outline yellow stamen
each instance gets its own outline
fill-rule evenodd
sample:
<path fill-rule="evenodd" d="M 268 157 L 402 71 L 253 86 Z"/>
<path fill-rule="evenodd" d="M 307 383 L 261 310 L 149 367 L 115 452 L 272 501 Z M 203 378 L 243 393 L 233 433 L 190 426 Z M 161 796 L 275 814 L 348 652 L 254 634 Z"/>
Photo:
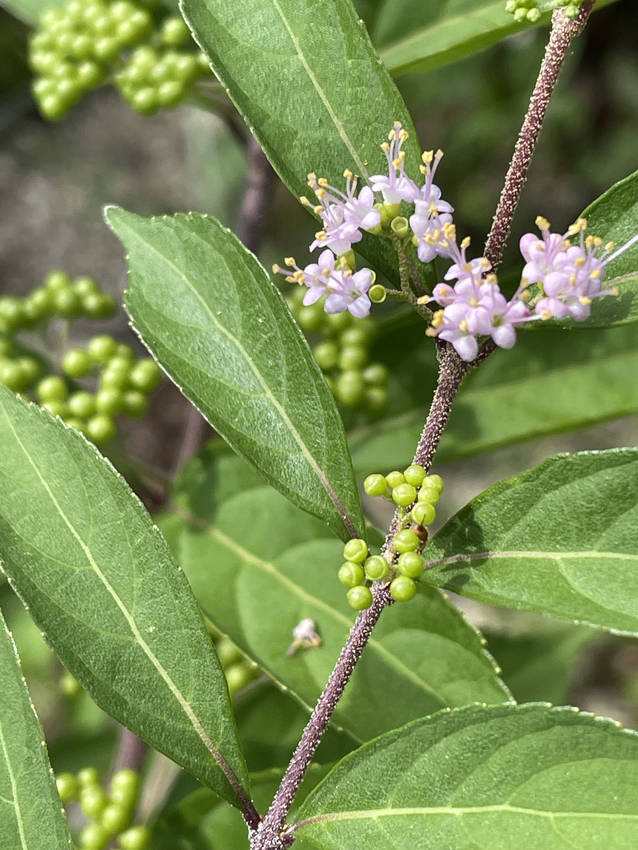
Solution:
<path fill-rule="evenodd" d="M 349 169 L 345 169 L 343 173 L 343 177 L 347 179 L 352 179 L 353 176 L 353 172 Z"/>
<path fill-rule="evenodd" d="M 429 165 L 432 163 L 434 156 L 433 150 L 432 150 L 422 152 L 422 160 L 424 164 Z"/>
<path fill-rule="evenodd" d="M 461 249 L 465 249 L 469 247 L 471 243 L 471 239 L 468 235 L 462 240 L 461 245 Z"/>
<path fill-rule="evenodd" d="M 278 273 L 282 270 L 280 266 L 276 263 L 275 262 L 272 266 L 272 272 L 274 273 Z"/>
<path fill-rule="evenodd" d="M 293 257 L 286 257 L 284 261 L 287 266 L 295 267 L 296 263 L 295 258 Z"/>
<path fill-rule="evenodd" d="M 459 325 L 459 329 L 464 332 L 468 332 L 468 324 L 467 320 L 464 319 Z"/>
<path fill-rule="evenodd" d="M 549 230 L 551 226 L 549 221 L 545 217 L 539 216 L 535 219 L 536 226 L 542 231 L 545 230 Z"/>
<path fill-rule="evenodd" d="M 586 306 L 592 303 L 592 299 L 591 298 L 586 296 L 583 296 L 578 299 L 581 304 L 585 306 Z"/>

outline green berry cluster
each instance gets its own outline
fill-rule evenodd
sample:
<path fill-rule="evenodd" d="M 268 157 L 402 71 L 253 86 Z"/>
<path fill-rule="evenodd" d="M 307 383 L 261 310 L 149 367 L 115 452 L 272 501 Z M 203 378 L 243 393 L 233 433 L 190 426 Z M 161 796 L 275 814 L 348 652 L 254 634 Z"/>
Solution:
<path fill-rule="evenodd" d="M 91 820 L 83 829 L 79 838 L 79 850 L 100 850 L 106 847 L 113 839 L 117 838 L 117 850 L 144 850 L 149 847 L 151 835 L 147 827 L 132 824 L 140 788 L 141 781 L 139 773 L 130 769 L 124 769 L 116 772 L 111 779 L 108 792 L 102 785 L 98 772 L 94 767 L 85 767 L 76 774 L 62 773 L 55 778 L 59 796 L 64 804 L 78 803 L 85 815 Z"/>
<path fill-rule="evenodd" d="M 155 361 L 150 358 L 135 359 L 135 353 L 130 346 L 120 343 L 107 334 L 91 338 L 86 348 L 73 348 L 68 350 L 62 359 L 62 371 L 66 377 L 52 375 L 43 379 L 36 387 L 36 393 L 39 400 L 50 412 L 61 417 L 70 425 L 83 433 L 97 445 L 109 443 L 116 436 L 117 428 L 114 417 L 119 414 L 134 418 L 142 417 L 148 410 L 147 396 L 156 388 L 161 378 L 161 372 Z M 94 376 L 96 380 L 96 392 L 92 393 L 85 389 L 78 388 L 77 379 Z M 70 393 L 70 384 L 76 388 Z"/>
<path fill-rule="evenodd" d="M 540 19 L 543 12 L 562 7 L 566 16 L 573 18 L 578 15 L 580 8 L 581 2 L 573 0 L 507 0 L 505 7 L 506 11 L 512 14 L 517 23 L 526 21 L 534 23 Z"/>
<path fill-rule="evenodd" d="M 244 688 L 260 674 L 256 665 L 249 662 L 234 643 L 228 637 L 222 636 L 216 643 L 215 648 L 227 682 L 229 693 L 231 697 Z"/>
<path fill-rule="evenodd" d="M 41 113 L 50 120 L 58 120 L 64 117 L 86 92 L 108 82 L 113 82 L 133 108 L 144 114 L 149 114 L 162 107 L 174 107 L 187 93 L 193 82 L 199 77 L 210 73 L 207 58 L 197 49 L 182 18 L 170 14 L 159 0 L 70 0 L 65 5 L 45 11 L 30 42 L 30 64 L 36 74 L 33 85 L 33 91 Z"/>
<path fill-rule="evenodd" d="M 346 407 L 360 408 L 370 415 L 378 415 L 384 411 L 388 402 L 387 388 L 388 369 L 380 362 L 370 362 L 370 348 L 374 335 L 373 320 L 356 318 L 346 311 L 334 314 L 325 313 L 322 299 L 309 306 L 302 305 L 306 287 L 297 287 L 287 299 L 292 314 L 306 334 L 320 336 L 319 340 L 313 345 L 313 353 L 338 403 Z"/>
<path fill-rule="evenodd" d="M 439 499 L 444 487 L 443 479 L 438 474 L 428 475 L 423 467 L 417 464 L 412 464 L 402 472 L 396 470 L 384 475 L 375 472 L 364 479 L 364 491 L 371 496 L 378 496 L 390 499 L 403 511 L 407 517 L 418 526 L 425 527 L 432 524 L 436 516 L 435 506 Z M 412 505 L 408 515 L 405 509 Z"/>

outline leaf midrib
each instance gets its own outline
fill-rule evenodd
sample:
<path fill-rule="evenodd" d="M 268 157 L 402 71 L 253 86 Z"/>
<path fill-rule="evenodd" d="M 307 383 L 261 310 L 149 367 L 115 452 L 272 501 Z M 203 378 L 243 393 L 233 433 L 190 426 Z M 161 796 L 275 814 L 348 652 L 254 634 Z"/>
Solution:
<path fill-rule="evenodd" d="M 0 717 L 0 745 L 2 749 L 11 787 L 12 795 L 13 799 L 11 801 L 5 800 L 13 806 L 16 816 L 16 820 L 23 850 L 28 850 L 21 809 L 18 800 L 17 785 L 6 745 L 5 738 L 3 734 L 1 719 Z"/>

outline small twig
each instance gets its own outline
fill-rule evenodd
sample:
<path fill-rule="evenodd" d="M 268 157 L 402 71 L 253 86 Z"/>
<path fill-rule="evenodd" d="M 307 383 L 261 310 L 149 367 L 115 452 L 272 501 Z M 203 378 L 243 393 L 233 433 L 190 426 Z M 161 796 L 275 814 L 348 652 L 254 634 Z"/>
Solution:
<path fill-rule="evenodd" d="M 552 94 L 556 86 L 559 74 L 574 38 L 582 32 L 591 13 L 595 0 L 587 0 L 582 6 L 579 15 L 573 19 L 567 18 L 562 9 L 555 10 L 552 17 L 552 28 L 539 73 L 524 122 L 521 128 L 485 248 L 485 255 L 495 269 L 500 263 L 513 218 L 534 152 Z"/>
<path fill-rule="evenodd" d="M 253 252 L 257 250 L 262 236 L 265 220 L 265 214 L 270 203 L 275 180 L 275 173 L 257 141 L 251 136 L 248 142 L 247 150 L 248 160 L 248 177 L 239 215 L 237 230 L 237 234 L 245 246 Z"/>

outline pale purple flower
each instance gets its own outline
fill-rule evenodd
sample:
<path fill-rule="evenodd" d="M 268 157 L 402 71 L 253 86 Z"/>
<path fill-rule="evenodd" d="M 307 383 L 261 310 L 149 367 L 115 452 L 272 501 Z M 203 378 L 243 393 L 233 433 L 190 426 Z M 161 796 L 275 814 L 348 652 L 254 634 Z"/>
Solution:
<path fill-rule="evenodd" d="M 374 276 L 371 270 L 366 267 L 354 273 L 347 270 L 340 272 L 338 280 L 333 277 L 328 288 L 329 293 L 325 303 L 325 312 L 330 313 L 342 312 L 347 309 L 354 317 L 361 318 L 368 316 L 371 308 L 371 302 L 367 293 L 374 280 Z"/>
<path fill-rule="evenodd" d="M 395 122 L 394 126 L 388 135 L 389 142 L 384 142 L 381 147 L 385 154 L 388 165 L 388 174 L 377 174 L 370 177 L 373 191 L 382 193 L 386 204 L 398 204 L 402 201 L 413 202 L 419 198 L 419 189 L 415 182 L 405 174 L 405 153 L 402 149 L 403 144 L 408 137 L 408 133 L 402 126 L 400 122 Z"/>
<path fill-rule="evenodd" d="M 314 209 L 320 216 L 324 226 L 310 246 L 311 251 L 318 247 L 330 247 L 338 256 L 345 253 L 363 238 L 360 229 L 371 230 L 380 225 L 380 212 L 374 208 L 374 195 L 370 187 L 364 186 L 357 197 L 358 178 L 350 171 L 346 170 L 343 174 L 347 181 L 345 193 L 328 183 L 325 178 L 317 179 L 314 173 L 308 174 L 308 184 L 314 191 L 319 203 Z M 306 197 L 301 199 L 306 206 L 312 206 Z"/>
<path fill-rule="evenodd" d="M 308 290 L 304 296 L 303 303 L 307 306 L 314 303 L 327 293 L 330 282 L 336 280 L 340 272 L 335 269 L 335 257 L 331 250 L 324 250 L 319 257 L 318 262 L 309 264 L 303 269 L 298 267 L 293 257 L 286 258 L 287 269 L 283 269 L 277 264 L 273 265 L 273 272 L 286 275 L 286 280 L 307 286 Z"/>

